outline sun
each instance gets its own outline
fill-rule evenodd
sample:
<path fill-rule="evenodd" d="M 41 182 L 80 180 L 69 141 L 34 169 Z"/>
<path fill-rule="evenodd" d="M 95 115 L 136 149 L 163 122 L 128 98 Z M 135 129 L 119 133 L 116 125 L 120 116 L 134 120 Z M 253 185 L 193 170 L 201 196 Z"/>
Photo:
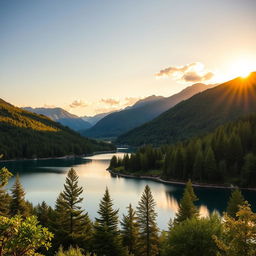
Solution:
<path fill-rule="evenodd" d="M 256 70 L 256 63 L 250 60 L 246 59 L 242 59 L 235 62 L 231 65 L 231 72 L 230 72 L 232 76 L 236 77 L 240 76 L 239 77 L 245 78 L 249 76 L 252 71 Z"/>

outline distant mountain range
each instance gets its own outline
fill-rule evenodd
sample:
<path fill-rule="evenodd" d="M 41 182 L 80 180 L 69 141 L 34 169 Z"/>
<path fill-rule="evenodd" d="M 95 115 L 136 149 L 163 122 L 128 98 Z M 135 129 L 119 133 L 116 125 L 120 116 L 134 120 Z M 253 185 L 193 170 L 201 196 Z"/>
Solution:
<path fill-rule="evenodd" d="M 210 88 L 215 85 L 207 85 L 200 83 L 198 83 L 188 87 L 180 92 L 172 96 L 168 97 L 156 96 L 154 95 L 141 100 L 134 104 L 134 105 L 123 110 L 112 113 L 106 116 L 99 121 L 94 126 L 87 130 L 81 131 L 82 134 L 93 138 L 103 138 L 116 137 L 151 120 L 180 102 L 187 99 L 196 94 Z"/>
<path fill-rule="evenodd" d="M 112 111 L 110 112 L 97 114 L 93 116 L 87 116 L 81 117 L 83 120 L 91 124 L 91 128 L 93 126 L 99 121 L 106 116 L 114 112 L 115 111 Z"/>
<path fill-rule="evenodd" d="M 57 157 L 67 155 L 77 155 L 90 153 L 101 150 L 109 150 L 114 149 L 113 145 L 95 141 L 84 137 L 68 128 L 67 128 L 45 116 L 36 114 L 14 106 L 0 99 L 0 155 L 3 154 L 3 159 L 31 158 L 46 157 Z"/>
<path fill-rule="evenodd" d="M 61 108 L 36 108 L 26 107 L 22 109 L 24 109 L 31 112 L 47 116 L 48 117 L 54 121 L 61 123 L 61 124 L 70 128 L 76 131 L 87 129 L 91 127 L 92 125 L 88 122 L 79 117 L 68 112 Z"/>
<path fill-rule="evenodd" d="M 237 78 L 222 84 L 214 88 L 209 89 L 196 95 L 185 101 L 179 103 L 153 120 L 122 135 L 117 139 L 117 143 L 133 145 L 152 144 L 157 145 L 161 144 L 172 143 L 205 133 L 212 130 L 223 123 L 234 120 L 241 116 L 256 112 L 256 72 L 254 72 L 247 78 Z"/>

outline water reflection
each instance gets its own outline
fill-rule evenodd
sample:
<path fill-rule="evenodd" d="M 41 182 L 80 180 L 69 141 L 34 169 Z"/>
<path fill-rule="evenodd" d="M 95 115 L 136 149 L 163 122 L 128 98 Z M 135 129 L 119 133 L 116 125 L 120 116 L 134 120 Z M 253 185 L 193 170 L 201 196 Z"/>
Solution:
<path fill-rule="evenodd" d="M 26 198 L 34 204 L 44 201 L 53 206 L 58 195 L 63 189 L 63 185 L 65 181 L 66 174 L 71 167 L 75 168 L 79 176 L 79 183 L 84 189 L 84 199 L 83 206 L 89 214 L 92 219 L 96 216 L 100 199 L 102 198 L 105 188 L 108 187 L 114 202 L 114 206 L 119 209 L 120 218 L 125 211 L 129 203 L 136 207 L 146 184 L 150 186 L 157 205 L 158 221 L 160 228 L 166 229 L 170 218 L 173 218 L 178 208 L 178 202 L 182 196 L 184 187 L 181 185 L 171 185 L 163 184 L 149 180 L 144 180 L 116 177 L 112 177 L 106 169 L 113 154 L 102 154 L 90 157 L 73 159 L 58 159 L 34 161 L 21 161 L 0 163 L 0 168 L 4 166 L 11 170 L 15 173 L 19 173 L 21 181 L 26 191 Z M 230 194 L 230 190 L 220 189 L 195 188 L 195 192 L 199 198 L 197 202 L 201 215 L 206 216 L 215 210 L 222 212 L 226 207 L 226 202 Z M 245 191 L 244 195 L 255 208 L 255 199 L 256 192 L 250 191 Z M 15 180 L 12 178 L 8 186 L 10 188 Z M 124 153 L 116 153 L 117 156 L 122 157 Z"/>

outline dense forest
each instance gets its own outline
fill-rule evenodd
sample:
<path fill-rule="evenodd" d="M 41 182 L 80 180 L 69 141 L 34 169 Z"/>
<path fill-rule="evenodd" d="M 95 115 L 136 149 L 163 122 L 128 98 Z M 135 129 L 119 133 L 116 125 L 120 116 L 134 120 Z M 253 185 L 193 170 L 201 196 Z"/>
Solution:
<path fill-rule="evenodd" d="M 16 107 L 0 99 L 0 143 L 1 153 L 5 159 L 27 158 L 50 157 L 57 157 L 67 155 L 80 155 L 102 150 L 113 150 L 115 146 L 108 144 L 92 140 L 85 138 L 68 128 L 61 125 L 42 115 L 35 114 Z"/>
<path fill-rule="evenodd" d="M 59 194 L 54 209 L 43 202 L 35 206 L 25 200 L 25 193 L 18 175 L 9 195 L 4 188 L 12 174 L 4 167 L 0 172 L 0 256 L 37 256 L 41 255 L 58 256 L 167 256 L 196 256 L 200 255 L 215 256 L 255 256 L 256 246 L 255 240 L 256 234 L 256 214 L 252 212 L 249 204 L 244 199 L 240 191 L 236 189 L 232 193 L 222 220 L 216 212 L 207 217 L 201 217 L 195 203 L 198 199 L 194 192 L 190 180 L 187 184 L 180 202 L 175 218 L 171 219 L 165 230 L 160 231 L 157 225 L 156 203 L 149 187 L 147 184 L 135 210 L 130 204 L 127 208 L 127 212 L 119 221 L 118 212 L 115 208 L 107 187 L 99 205 L 98 216 L 93 222 L 81 207 L 83 188 L 78 185 L 78 177 L 74 169 L 70 169 L 67 175 L 63 191 Z"/>
<path fill-rule="evenodd" d="M 197 137 L 189 140 L 172 145 L 167 145 L 156 148 L 149 146 L 143 146 L 137 152 L 130 155 L 126 155 L 123 159 L 118 159 L 114 156 L 111 161 L 110 165 L 110 169 L 126 173 L 156 175 L 160 176 L 165 179 L 170 179 L 175 180 L 186 181 L 190 178 L 193 182 L 204 183 L 225 184 L 229 185 L 232 184 L 244 187 L 256 187 L 256 115 L 251 115 L 221 126 L 213 132 L 201 137 Z"/>
<path fill-rule="evenodd" d="M 182 140 L 188 139 L 195 136 L 199 136 L 212 131 L 218 126 L 237 119 L 241 116 L 250 114 L 256 112 L 256 72 L 252 72 L 249 77 L 245 78 L 240 77 L 222 84 L 198 94 L 176 105 L 153 120 L 122 135 L 117 140 L 117 144 L 123 144 L 139 146 L 145 144 L 161 145 L 169 143 L 175 143 Z"/>

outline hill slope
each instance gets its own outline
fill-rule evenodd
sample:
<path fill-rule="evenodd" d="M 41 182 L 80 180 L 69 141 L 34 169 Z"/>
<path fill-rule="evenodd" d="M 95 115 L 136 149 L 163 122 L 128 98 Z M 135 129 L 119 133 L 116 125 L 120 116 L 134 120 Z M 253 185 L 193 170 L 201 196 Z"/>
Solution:
<path fill-rule="evenodd" d="M 56 121 L 62 124 L 63 125 L 68 127 L 76 131 L 90 128 L 92 125 L 88 122 L 79 117 L 68 112 L 61 108 L 36 108 L 26 107 L 22 109 L 24 109 L 31 112 L 47 116 L 48 117 L 54 121 Z"/>
<path fill-rule="evenodd" d="M 151 143 L 156 145 L 160 144 L 171 143 L 204 133 L 212 130 L 216 127 L 228 121 L 234 120 L 240 116 L 250 113 L 256 112 L 256 73 L 254 72 L 247 78 L 237 78 L 213 88 L 198 94 L 189 99 L 178 104 L 155 119 L 150 122 L 143 125 L 124 134 L 118 138 L 117 142 L 122 144 L 137 145 Z"/>
<path fill-rule="evenodd" d="M 124 133 L 149 121 L 156 117 L 162 113 L 175 105 L 181 101 L 189 98 L 197 93 L 205 90 L 213 86 L 211 85 L 206 85 L 198 83 L 191 86 L 174 95 L 167 98 L 154 96 L 150 96 L 142 101 L 137 102 L 133 107 L 117 112 L 111 114 L 102 119 L 94 126 L 86 131 L 81 133 L 87 136 L 97 138 L 104 137 L 116 137 L 123 133 Z M 150 98 L 150 100 L 146 99 Z"/>
<path fill-rule="evenodd" d="M 55 122 L 44 116 L 29 112 L 25 110 L 16 107 L 0 99 L 0 154 L 4 154 L 4 159 L 23 158 L 50 157 L 63 156 L 69 154 L 84 154 L 93 152 L 93 151 L 113 149 L 112 145 L 97 142 L 83 137 L 68 128 L 64 127 L 60 124 Z"/>

